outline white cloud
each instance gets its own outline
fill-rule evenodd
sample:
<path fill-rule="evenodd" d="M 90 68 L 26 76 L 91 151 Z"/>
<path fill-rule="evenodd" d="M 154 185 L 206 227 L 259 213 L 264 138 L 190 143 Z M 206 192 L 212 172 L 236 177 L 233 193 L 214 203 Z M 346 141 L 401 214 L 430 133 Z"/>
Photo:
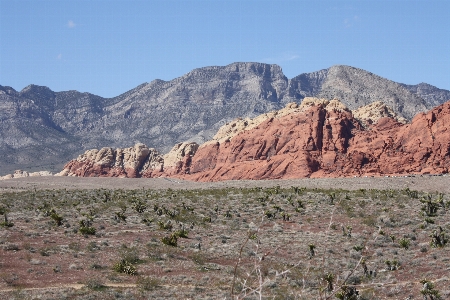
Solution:
<path fill-rule="evenodd" d="M 356 15 L 352 18 L 348 18 L 344 20 L 344 26 L 347 28 L 352 27 L 357 23 L 361 20 L 360 19 L 358 15 L 357 17 Z"/>
<path fill-rule="evenodd" d="M 71 20 L 70 19 L 67 23 L 67 27 L 70 28 L 75 28 L 77 24 L 73 21 Z"/>
<path fill-rule="evenodd" d="M 298 56 L 300 55 L 294 54 L 283 54 L 282 58 L 280 59 L 283 61 L 289 61 L 294 60 L 300 57 Z"/>
<path fill-rule="evenodd" d="M 56 58 L 57 60 L 61 60 L 62 58 L 62 54 L 60 54 L 62 53 L 58 54 Z"/>
<path fill-rule="evenodd" d="M 297 54 L 293 52 L 288 51 L 286 52 L 280 53 L 280 54 L 274 57 L 271 57 L 263 59 L 262 61 L 268 63 L 278 63 L 282 62 L 291 61 L 299 58 L 300 56 Z"/>

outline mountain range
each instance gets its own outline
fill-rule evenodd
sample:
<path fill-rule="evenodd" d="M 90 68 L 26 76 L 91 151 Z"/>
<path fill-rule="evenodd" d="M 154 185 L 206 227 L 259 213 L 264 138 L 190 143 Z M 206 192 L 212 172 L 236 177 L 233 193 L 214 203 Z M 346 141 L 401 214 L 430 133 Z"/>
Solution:
<path fill-rule="evenodd" d="M 380 100 L 392 107 L 396 114 L 409 120 L 418 113 L 432 108 L 450 99 L 450 92 L 425 83 L 409 85 L 394 82 L 358 68 L 339 65 L 315 72 L 301 74 L 291 79 L 286 78 L 280 66 L 260 63 L 234 63 L 229 65 L 199 68 L 170 81 L 157 80 L 142 84 L 125 93 L 113 98 L 104 98 L 92 94 L 75 91 L 53 92 L 49 87 L 30 85 L 19 92 L 8 86 L 0 86 L 0 149 L 2 156 L 0 163 L 0 174 L 10 173 L 17 169 L 59 171 L 65 163 L 87 149 L 107 147 L 121 147 L 130 146 L 140 142 L 155 148 L 164 154 L 176 143 L 190 140 L 200 144 L 211 139 L 221 126 L 238 117 L 254 117 L 263 113 L 283 108 L 289 102 L 299 102 L 306 97 L 314 97 L 330 99 L 337 98 L 351 110 Z"/>

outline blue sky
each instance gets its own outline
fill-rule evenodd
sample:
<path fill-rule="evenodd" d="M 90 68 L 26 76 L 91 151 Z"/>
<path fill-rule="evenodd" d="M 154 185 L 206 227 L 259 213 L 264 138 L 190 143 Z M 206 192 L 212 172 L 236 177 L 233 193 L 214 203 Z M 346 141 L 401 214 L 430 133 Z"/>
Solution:
<path fill-rule="evenodd" d="M 450 91 L 450 0 L 401 0 L 315 1 L 213 0 L 166 0 L 162 1 L 70 0 L 0 0 L 0 84 L 20 90 L 29 84 L 45 85 L 55 91 L 74 90 L 89 92 L 106 97 L 116 96 L 143 83 L 158 79 L 168 80 L 181 76 L 195 68 L 214 65 L 224 65 L 239 61 L 252 61 L 279 64 L 288 78 L 340 64 L 361 68 L 394 81 L 410 84 L 425 82 Z"/>

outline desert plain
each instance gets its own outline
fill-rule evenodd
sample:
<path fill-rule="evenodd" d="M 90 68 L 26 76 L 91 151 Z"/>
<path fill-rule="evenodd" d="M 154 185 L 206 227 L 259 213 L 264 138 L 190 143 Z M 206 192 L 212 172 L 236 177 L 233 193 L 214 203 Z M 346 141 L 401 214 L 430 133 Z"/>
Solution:
<path fill-rule="evenodd" d="M 6 299 L 300 299 L 425 299 L 450 298 L 450 256 L 446 238 L 450 229 L 449 176 L 416 175 L 405 177 L 388 177 L 226 181 L 203 183 L 167 178 L 150 179 L 51 177 L 32 177 L 0 181 L 1 226 L 0 231 L 0 295 Z"/>

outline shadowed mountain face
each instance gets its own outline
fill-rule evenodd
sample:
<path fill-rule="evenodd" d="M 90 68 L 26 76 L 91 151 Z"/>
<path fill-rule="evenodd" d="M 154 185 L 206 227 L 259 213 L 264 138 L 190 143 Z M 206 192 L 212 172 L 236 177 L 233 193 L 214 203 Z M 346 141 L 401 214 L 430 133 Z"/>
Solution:
<path fill-rule="evenodd" d="M 117 97 L 108 99 L 90 94 L 75 91 L 55 92 L 46 87 L 31 85 L 18 92 L 9 87 L 0 86 L 0 150 L 2 154 L 0 161 L 0 174 L 9 173 L 16 169 L 39 170 L 59 170 L 65 162 L 88 149 L 106 147 L 125 147 L 141 142 L 166 153 L 175 143 L 189 140 L 201 143 L 210 139 L 223 124 L 237 117 L 253 117 L 259 114 L 284 107 L 287 102 L 299 102 L 306 96 L 338 98 L 351 109 L 380 100 L 393 107 L 395 112 L 408 119 L 418 113 L 450 99 L 450 91 L 442 90 L 426 84 L 414 86 L 399 84 L 360 69 L 346 66 L 334 66 L 328 69 L 299 75 L 291 79 L 286 78 L 279 66 L 259 63 L 235 63 L 225 66 L 199 68 L 171 81 L 156 80 L 141 85 Z"/>

